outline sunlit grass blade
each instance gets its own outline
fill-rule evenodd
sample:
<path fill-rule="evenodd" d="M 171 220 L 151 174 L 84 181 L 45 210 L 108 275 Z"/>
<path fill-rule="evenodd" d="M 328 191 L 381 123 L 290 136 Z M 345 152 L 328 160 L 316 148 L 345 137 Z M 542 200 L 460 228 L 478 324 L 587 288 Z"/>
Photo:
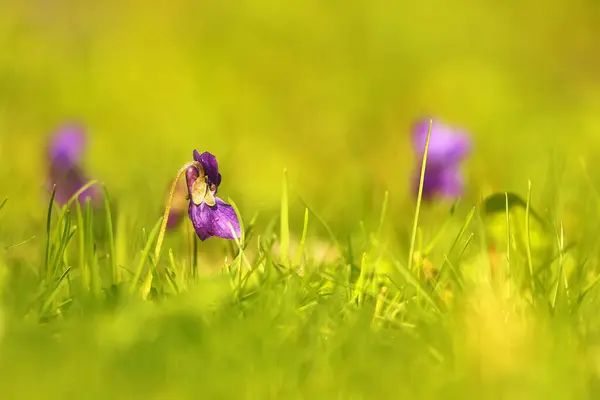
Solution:
<path fill-rule="evenodd" d="M 122 269 L 128 262 L 128 238 L 126 212 L 120 212 L 117 216 L 117 223 L 114 242 L 115 244 L 115 265 L 117 269 L 117 282 L 121 282 L 122 278 Z"/>
<path fill-rule="evenodd" d="M 78 200 L 79 196 L 83 193 L 89 188 L 98 183 L 98 181 L 96 180 L 93 180 L 89 181 L 75 192 L 69 199 L 66 204 L 65 203 L 64 209 L 69 209 L 76 200 Z M 86 202 L 88 198 L 90 197 L 86 197 Z"/>
<path fill-rule="evenodd" d="M 535 305 L 535 280 L 533 270 L 533 266 L 531 245 L 530 224 L 530 216 L 531 194 L 531 188 L 532 186 L 531 181 L 528 181 L 528 186 L 526 206 L 525 217 L 526 243 L 527 260 L 530 277 L 530 287 L 531 291 L 532 301 Z"/>
<path fill-rule="evenodd" d="M 340 254 L 346 254 L 349 261 L 352 256 L 347 251 L 341 244 L 337 237 L 327 222 L 306 203 L 303 198 L 298 195 L 297 197 L 302 204 L 309 212 L 319 223 L 326 231 L 330 239 Z"/>
<path fill-rule="evenodd" d="M 99 182 L 96 180 L 91 180 L 78 189 L 60 209 L 58 212 L 56 220 L 57 224 L 61 223 L 67 212 L 69 212 L 74 204 L 80 204 L 79 196 L 92 186 Z M 85 197 L 84 204 L 87 200 L 91 201 L 91 197 Z"/>
<path fill-rule="evenodd" d="M 355 299 L 358 306 L 362 305 L 365 295 L 367 287 L 372 278 L 373 271 L 372 270 L 371 265 L 368 260 L 368 254 L 364 252 L 361 258 L 360 270 L 360 274 L 358 278 L 354 287 L 354 294 L 353 298 Z"/>
<path fill-rule="evenodd" d="M 76 227 L 71 227 L 71 213 L 68 211 L 63 219 L 63 226 L 62 233 L 59 238 L 59 242 L 57 246 L 56 251 L 52 259 L 51 264 L 51 278 L 55 278 L 54 277 L 59 269 L 61 260 L 64 258 L 65 251 L 68 245 L 76 230 Z"/>
<path fill-rule="evenodd" d="M 305 208 L 303 228 L 300 242 L 293 263 L 294 265 L 298 265 L 302 256 L 306 242 L 308 227 L 309 209 Z"/>
<path fill-rule="evenodd" d="M 252 271 L 252 267 L 250 262 L 249 261 L 246 256 L 243 248 L 241 239 L 239 239 L 235 238 L 236 234 L 235 230 L 232 224 L 228 223 L 229 228 L 232 235 L 234 237 L 233 242 L 237 245 L 239 258 L 240 258 L 240 268 L 241 266 L 241 262 L 245 263 L 250 272 Z M 240 270 L 241 272 L 241 267 Z"/>
<path fill-rule="evenodd" d="M 120 282 L 120 271 L 117 266 L 116 253 L 115 237 L 114 236 L 113 223 L 111 202 L 110 197 L 106 185 L 102 185 L 104 196 L 104 201 L 106 212 L 106 219 L 108 239 L 109 254 L 108 255 L 110 260 L 112 283 L 116 285 Z"/>
<path fill-rule="evenodd" d="M 192 278 L 196 278 L 198 274 L 199 265 L 198 258 L 199 237 L 192 231 L 191 236 L 191 242 L 192 246 L 191 253 L 191 260 L 190 269 Z"/>
<path fill-rule="evenodd" d="M 147 261 L 152 246 L 157 236 L 162 223 L 163 217 L 161 217 L 155 225 L 148 236 L 144 248 L 141 253 L 139 261 L 134 273 L 130 286 L 130 293 L 134 294 L 139 283 L 143 270 L 144 266 Z M 155 259 L 155 264 L 158 260 Z"/>
<path fill-rule="evenodd" d="M 90 276 L 90 291 L 95 298 L 98 298 L 101 292 L 101 285 L 99 267 L 97 259 L 95 244 L 94 231 L 93 211 L 91 199 L 88 197 L 85 202 L 85 209 L 84 214 L 86 233 L 86 250 Z"/>
<path fill-rule="evenodd" d="M 154 281 L 155 267 L 150 264 L 151 266 L 146 274 L 146 278 L 144 279 L 140 288 L 140 290 L 141 296 L 143 300 L 147 300 L 151 292 L 152 286 Z M 150 254 L 147 255 L 150 256 Z"/>
<path fill-rule="evenodd" d="M 452 244 L 447 254 L 451 254 L 458 244 L 462 239 L 467 230 L 470 226 L 474 215 L 476 210 L 474 206 L 467 215 L 459 232 Z"/>
<path fill-rule="evenodd" d="M 423 257 L 429 256 L 434 249 L 437 244 L 444 236 L 447 232 L 448 227 L 449 227 L 456 210 L 456 206 L 458 201 L 453 203 L 447 216 L 435 235 L 429 242 L 425 247 L 423 251 Z"/>
<path fill-rule="evenodd" d="M 51 241 L 51 232 L 52 212 L 54 204 L 55 197 L 56 191 L 56 185 L 54 185 L 49 202 L 47 211 L 46 226 L 46 238 L 45 259 L 46 281 L 50 281 L 51 277 L 50 253 Z"/>
<path fill-rule="evenodd" d="M 287 170 L 284 168 L 283 174 L 281 198 L 280 215 L 280 261 L 282 265 L 289 267 L 289 250 L 290 242 L 289 219 L 288 183 Z"/>
<path fill-rule="evenodd" d="M 407 267 L 404 266 L 400 261 L 393 259 L 392 261 L 396 268 L 404 278 L 408 284 L 412 286 L 416 289 L 417 293 L 420 293 L 423 299 L 425 299 L 427 303 L 429 303 L 435 311 L 439 313 L 440 311 L 439 307 L 430 295 L 427 289 L 422 286 L 417 280 Z M 399 289 L 401 289 L 398 284 L 394 282 L 390 276 L 388 276 L 391 282 Z"/>
<path fill-rule="evenodd" d="M 565 254 L 564 235 L 564 230 L 562 222 L 560 225 L 560 231 L 557 235 L 557 243 L 559 251 L 558 260 L 558 270 L 556 276 L 556 280 L 553 292 L 551 305 L 552 309 L 556 309 L 556 304 L 558 296 L 560 285 L 562 279 L 564 282 L 565 295 L 569 301 L 569 286 L 567 277 L 564 270 L 564 258 Z"/>
<path fill-rule="evenodd" d="M 43 316 L 48 312 L 57 296 L 61 290 L 64 285 L 66 277 L 70 274 L 71 269 L 69 266 L 62 274 L 58 279 L 56 284 L 54 288 L 45 301 L 41 309 L 40 315 Z"/>
<path fill-rule="evenodd" d="M 422 201 L 423 189 L 426 167 L 429 146 L 433 121 L 434 120 L 430 119 L 424 150 L 421 169 L 417 199 L 410 244 L 409 251 L 407 267 L 412 274 L 412 267 L 416 242 L 419 219 L 420 209 Z M 416 288 L 420 290 L 420 285 Z"/>
<path fill-rule="evenodd" d="M 377 229 L 376 234 L 377 240 L 381 240 L 380 239 L 385 221 L 385 218 L 387 214 L 387 212 L 389 201 L 389 192 L 386 190 L 384 193 L 384 200 L 383 200 L 381 212 Z"/>
<path fill-rule="evenodd" d="M 239 209 L 236 204 L 232 199 L 228 197 L 227 201 L 233 208 L 237 216 L 240 227 L 241 234 L 241 238 L 239 239 L 239 243 L 235 243 L 242 246 L 242 248 L 245 248 L 245 239 L 246 239 L 245 235 L 246 233 L 244 224 L 243 219 L 239 210 Z M 235 238 L 235 231 L 233 231 L 234 236 Z"/>
<path fill-rule="evenodd" d="M 506 238 L 507 242 L 506 255 L 507 263 L 509 270 L 509 275 L 510 273 L 510 262 L 511 258 L 510 256 L 512 239 L 511 241 L 510 219 L 509 200 L 508 193 L 505 192 L 506 210 Z"/>
<path fill-rule="evenodd" d="M 169 249 L 168 253 L 169 261 L 169 267 L 165 268 L 165 277 L 170 288 L 173 293 L 180 293 L 179 287 L 178 287 L 176 279 L 178 273 L 174 258 L 172 249 Z"/>
<path fill-rule="evenodd" d="M 76 206 L 78 232 L 79 268 L 80 266 L 81 283 L 82 289 L 84 293 L 90 293 L 90 275 L 86 251 L 87 241 L 86 234 L 87 236 L 87 231 L 84 218 L 81 204 L 77 201 Z"/>
<path fill-rule="evenodd" d="M 4 249 L 7 250 L 13 249 L 24 245 L 32 241 L 37 237 L 34 235 L 29 238 L 22 241 L 18 243 L 6 246 Z"/>

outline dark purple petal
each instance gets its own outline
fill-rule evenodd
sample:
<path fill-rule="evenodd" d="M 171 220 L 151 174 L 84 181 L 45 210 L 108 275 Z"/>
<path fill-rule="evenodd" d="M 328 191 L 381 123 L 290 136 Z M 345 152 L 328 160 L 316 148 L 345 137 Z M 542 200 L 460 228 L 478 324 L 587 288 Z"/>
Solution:
<path fill-rule="evenodd" d="M 218 170 L 218 163 L 216 158 L 212 153 L 206 152 L 199 154 L 197 150 L 194 150 L 193 155 L 194 160 L 201 163 L 203 167 L 206 176 L 208 176 L 208 184 L 210 185 L 214 184 L 217 188 L 220 185 L 222 177 Z"/>
<path fill-rule="evenodd" d="M 51 139 L 48 151 L 51 164 L 57 164 L 61 165 L 65 168 L 78 165 L 81 161 L 86 144 L 86 140 L 83 127 L 76 124 L 67 124 L 60 127 L 56 132 Z"/>
<path fill-rule="evenodd" d="M 239 222 L 237 216 L 233 207 L 217 197 L 215 206 L 211 207 L 204 203 L 197 205 L 190 201 L 188 213 L 198 237 L 203 241 L 213 236 L 228 239 L 233 239 L 241 237 L 241 231 Z M 230 224 L 233 226 L 236 236 L 233 236 L 230 228 Z"/>
<path fill-rule="evenodd" d="M 447 167 L 443 167 L 435 165 L 431 165 L 427 164 L 426 169 L 423 187 L 423 199 L 430 199 L 435 197 L 456 198 L 462 195 L 464 188 L 464 181 L 460 170 L 457 166 Z M 417 168 L 413 176 L 413 186 L 416 194 L 418 191 L 420 176 L 420 168 Z"/>
<path fill-rule="evenodd" d="M 459 162 L 469 154 L 471 150 L 471 141 L 469 137 L 465 132 L 453 128 L 438 121 L 433 120 L 431 135 L 428 153 L 428 164 L 437 164 L 444 165 L 455 164 Z M 422 159 L 428 132 L 430 119 L 422 119 L 415 124 L 413 128 L 413 145 L 418 157 Z"/>
<path fill-rule="evenodd" d="M 199 172 L 197 168 L 193 166 L 187 168 L 186 173 L 186 185 L 188 190 L 188 194 L 191 198 L 193 185 L 195 183 L 199 176 Z"/>

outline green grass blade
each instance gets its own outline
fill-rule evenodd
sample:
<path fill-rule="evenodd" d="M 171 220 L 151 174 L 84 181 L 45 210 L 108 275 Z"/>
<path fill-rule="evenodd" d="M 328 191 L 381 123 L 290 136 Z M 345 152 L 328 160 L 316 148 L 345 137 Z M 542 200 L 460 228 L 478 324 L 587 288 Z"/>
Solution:
<path fill-rule="evenodd" d="M 558 260 L 558 270 L 556 278 L 556 282 L 554 287 L 551 305 L 552 309 L 556 309 L 556 304 L 560 287 L 560 283 L 564 273 L 564 237 L 564 231 L 561 223 L 560 232 L 557 236 L 557 243 L 559 251 Z M 565 290 L 568 286 L 565 275 Z"/>
<path fill-rule="evenodd" d="M 236 204 L 232 199 L 228 197 L 228 202 L 233 208 L 235 212 L 238 219 L 240 225 L 241 237 L 239 241 L 242 248 L 246 248 L 245 247 L 246 240 L 245 233 L 246 235 L 245 228 L 239 209 Z"/>
<path fill-rule="evenodd" d="M 282 265 L 289 267 L 289 251 L 290 241 L 289 220 L 288 187 L 287 170 L 284 168 L 283 174 L 281 198 L 280 221 L 280 261 Z"/>
<path fill-rule="evenodd" d="M 84 214 L 86 230 L 86 252 L 90 274 L 90 289 L 93 296 L 98 298 L 101 292 L 101 286 L 99 268 L 97 260 L 93 227 L 94 226 L 93 219 L 93 211 L 91 199 L 88 197 L 85 202 L 85 210 Z"/>
<path fill-rule="evenodd" d="M 415 213 L 412 230 L 411 239 L 409 250 L 408 261 L 407 265 L 408 271 L 412 271 L 413 258 L 415 247 L 416 242 L 419 218 L 420 210 L 422 199 L 423 190 L 428 152 L 431 135 L 433 120 L 430 120 L 425 144 L 421 169 L 418 193 Z"/>
<path fill-rule="evenodd" d="M 530 230 L 530 215 L 531 193 L 531 188 L 532 186 L 531 181 L 528 181 L 528 188 L 526 206 L 525 217 L 526 243 L 527 261 L 529 270 L 530 278 L 530 287 L 531 291 L 532 301 L 535 305 L 535 281 L 533 271 L 532 251 L 531 247 Z"/>
<path fill-rule="evenodd" d="M 328 234 L 330 238 L 334 243 L 338 250 L 339 250 L 343 253 L 343 249 L 337 238 L 335 234 L 331 228 L 324 219 L 317 214 L 301 197 L 298 197 L 300 201 L 305 208 L 309 210 L 310 214 L 324 227 Z"/>
<path fill-rule="evenodd" d="M 84 293 L 90 293 L 90 276 L 86 254 L 86 246 L 87 240 L 86 238 L 87 230 L 85 226 L 84 218 L 82 209 L 81 205 L 78 201 L 76 204 L 77 221 L 77 225 L 79 229 L 78 239 L 79 239 L 78 247 L 79 253 L 79 260 L 81 279 L 82 289 Z"/>
<path fill-rule="evenodd" d="M 51 247 L 51 232 L 52 212 L 54 204 L 55 197 L 56 191 L 56 185 L 54 185 L 51 195 L 49 203 L 47 212 L 46 225 L 46 239 L 45 258 L 46 280 L 48 282 L 50 281 L 51 277 L 50 253 Z"/>
<path fill-rule="evenodd" d="M 191 262 L 190 266 L 191 276 L 196 279 L 198 272 L 199 267 L 198 260 L 198 251 L 199 239 L 195 232 L 192 232 L 191 239 L 192 245 Z"/>
<path fill-rule="evenodd" d="M 506 258 L 510 269 L 510 262 L 511 240 L 510 219 L 509 201 L 508 194 L 509 193 L 505 192 L 506 208 L 506 223 L 507 239 Z"/>
<path fill-rule="evenodd" d="M 30 242 L 36 238 L 36 236 L 35 235 L 18 243 L 6 246 L 4 249 L 7 250 L 13 249 L 21 246 Z"/>
<path fill-rule="evenodd" d="M 149 235 L 143 250 L 141 253 L 140 258 L 130 285 L 130 293 L 134 294 L 139 283 L 140 278 L 145 264 L 148 258 L 152 245 L 156 238 L 161 227 L 162 222 L 163 218 L 161 217 L 155 225 Z M 156 258 L 153 262 L 157 262 Z"/>
<path fill-rule="evenodd" d="M 0 212 L 3 209 L 6 204 L 8 200 L 8 197 L 6 197 L 0 204 Z"/>
<path fill-rule="evenodd" d="M 41 309 L 41 314 L 42 316 L 48 312 L 52 304 L 65 283 L 65 279 L 69 274 L 72 268 L 68 267 L 62 274 L 59 278 L 54 288 L 48 297 L 45 301 Z"/>
<path fill-rule="evenodd" d="M 304 219 L 303 228 L 300 242 L 293 264 L 297 266 L 300 262 L 305 245 L 307 236 L 308 224 L 309 212 L 308 208 L 305 208 Z"/>
<path fill-rule="evenodd" d="M 109 194 L 106 185 L 102 185 L 104 196 L 104 201 L 106 212 L 106 218 L 108 238 L 109 256 L 111 269 L 112 283 L 116 285 L 120 282 L 120 269 L 117 267 L 115 238 L 114 236 L 113 223 L 111 203 Z"/>
<path fill-rule="evenodd" d="M 389 203 L 389 192 L 386 190 L 384 194 L 384 198 L 383 202 L 379 221 L 376 236 L 379 241 L 382 232 Z"/>
<path fill-rule="evenodd" d="M 71 213 L 67 212 L 63 220 L 63 227 L 62 234 L 59 239 L 58 247 L 56 253 L 55 253 L 51 263 L 51 276 L 53 279 L 58 270 L 61 259 L 63 259 L 66 248 L 70 240 L 75 232 L 76 227 L 71 228 Z"/>
<path fill-rule="evenodd" d="M 128 246 L 127 221 L 125 212 L 120 212 L 117 216 L 117 224 L 115 234 L 115 263 L 118 271 L 117 276 L 118 282 L 122 282 L 122 267 L 128 263 Z"/>
<path fill-rule="evenodd" d="M 430 304 L 435 311 L 439 313 L 440 311 L 439 307 L 430 295 L 427 289 L 424 288 L 417 280 L 407 267 L 403 265 L 397 260 L 394 259 L 393 262 L 396 268 L 401 274 L 409 285 L 413 286 L 426 302 Z M 391 282 L 391 279 L 388 275 L 388 277 Z"/>
<path fill-rule="evenodd" d="M 98 181 L 96 180 L 93 180 L 89 181 L 73 194 L 69 199 L 66 204 L 64 208 L 69 209 L 82 193 L 92 186 L 98 183 Z M 88 199 L 90 198 L 86 198 L 86 202 Z"/>

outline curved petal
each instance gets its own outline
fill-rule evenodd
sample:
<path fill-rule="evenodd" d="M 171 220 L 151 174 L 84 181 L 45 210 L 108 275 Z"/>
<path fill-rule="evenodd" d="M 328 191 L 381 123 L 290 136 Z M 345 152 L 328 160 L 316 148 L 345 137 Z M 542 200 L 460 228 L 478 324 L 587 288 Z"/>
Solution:
<path fill-rule="evenodd" d="M 199 172 L 197 168 L 193 166 L 191 166 L 186 169 L 186 183 L 188 191 L 188 196 L 191 198 L 193 191 L 194 184 L 199 177 Z"/>
<path fill-rule="evenodd" d="M 444 124 L 433 119 L 428 155 L 428 163 L 444 165 L 456 164 L 470 153 L 471 149 L 471 141 L 468 135 L 464 132 Z M 413 126 L 413 147 L 420 159 L 424 151 L 429 125 L 430 118 L 420 120 Z"/>
<path fill-rule="evenodd" d="M 220 185 L 222 177 L 218 170 L 218 163 L 216 158 L 212 153 L 206 152 L 199 154 L 197 150 L 194 150 L 193 155 L 194 160 L 201 163 L 203 167 L 205 174 L 208 176 L 209 184 L 210 185 L 214 184 L 217 188 Z"/>
<path fill-rule="evenodd" d="M 216 201 L 216 205 L 210 209 L 213 210 L 213 216 L 211 229 L 214 236 L 216 236 L 227 239 L 235 239 L 241 237 L 241 231 L 239 221 L 235 209 L 231 205 L 226 203 L 218 197 L 215 197 Z M 235 233 L 234 237 L 231 228 L 232 228 Z"/>
<path fill-rule="evenodd" d="M 233 207 L 217 197 L 215 206 L 211 207 L 204 203 L 197 205 L 190 201 L 189 216 L 196 232 L 199 238 L 204 241 L 210 237 L 214 236 L 226 239 L 232 239 L 241 237 L 241 231 L 239 221 Z M 235 238 L 231 231 L 230 224 L 235 232 Z"/>
<path fill-rule="evenodd" d="M 190 202 L 188 210 L 188 214 L 197 235 L 203 241 L 211 237 L 212 235 L 211 231 L 212 217 L 212 213 L 209 207 L 205 204 L 196 205 L 192 202 Z"/>

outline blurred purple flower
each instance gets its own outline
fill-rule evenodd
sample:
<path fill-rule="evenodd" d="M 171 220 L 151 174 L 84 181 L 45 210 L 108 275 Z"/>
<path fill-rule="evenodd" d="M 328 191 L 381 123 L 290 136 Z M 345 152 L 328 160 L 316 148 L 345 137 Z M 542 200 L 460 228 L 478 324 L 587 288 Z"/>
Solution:
<path fill-rule="evenodd" d="M 65 124 L 57 129 L 56 133 L 51 137 L 48 149 L 48 160 L 49 164 L 48 175 L 48 186 L 50 191 L 56 185 L 55 201 L 61 205 L 66 204 L 71 197 L 89 181 L 80 166 L 86 145 L 86 140 L 83 127 L 75 124 Z M 97 199 L 97 192 L 94 187 L 89 187 L 78 196 L 79 201 L 83 203 L 87 197 L 91 197 L 93 201 Z"/>
<path fill-rule="evenodd" d="M 471 139 L 467 133 L 444 124 L 433 119 L 423 189 L 423 198 L 427 199 L 437 196 L 452 198 L 460 197 L 464 188 L 464 180 L 460 168 L 460 163 L 471 153 Z M 429 127 L 429 118 L 418 121 L 413 128 L 413 146 L 419 161 L 413 177 L 413 184 L 418 192 L 422 160 Z"/>
<path fill-rule="evenodd" d="M 207 152 L 200 154 L 194 149 L 193 156 L 194 160 L 200 163 L 203 168 L 189 167 L 186 171 L 186 182 L 189 195 L 189 202 L 188 215 L 199 238 L 204 241 L 212 236 L 228 239 L 241 238 L 241 231 L 239 222 L 234 208 L 215 195 L 221 182 L 221 175 L 218 171 L 218 164 L 215 156 Z M 231 227 L 235 233 L 234 236 Z"/>

